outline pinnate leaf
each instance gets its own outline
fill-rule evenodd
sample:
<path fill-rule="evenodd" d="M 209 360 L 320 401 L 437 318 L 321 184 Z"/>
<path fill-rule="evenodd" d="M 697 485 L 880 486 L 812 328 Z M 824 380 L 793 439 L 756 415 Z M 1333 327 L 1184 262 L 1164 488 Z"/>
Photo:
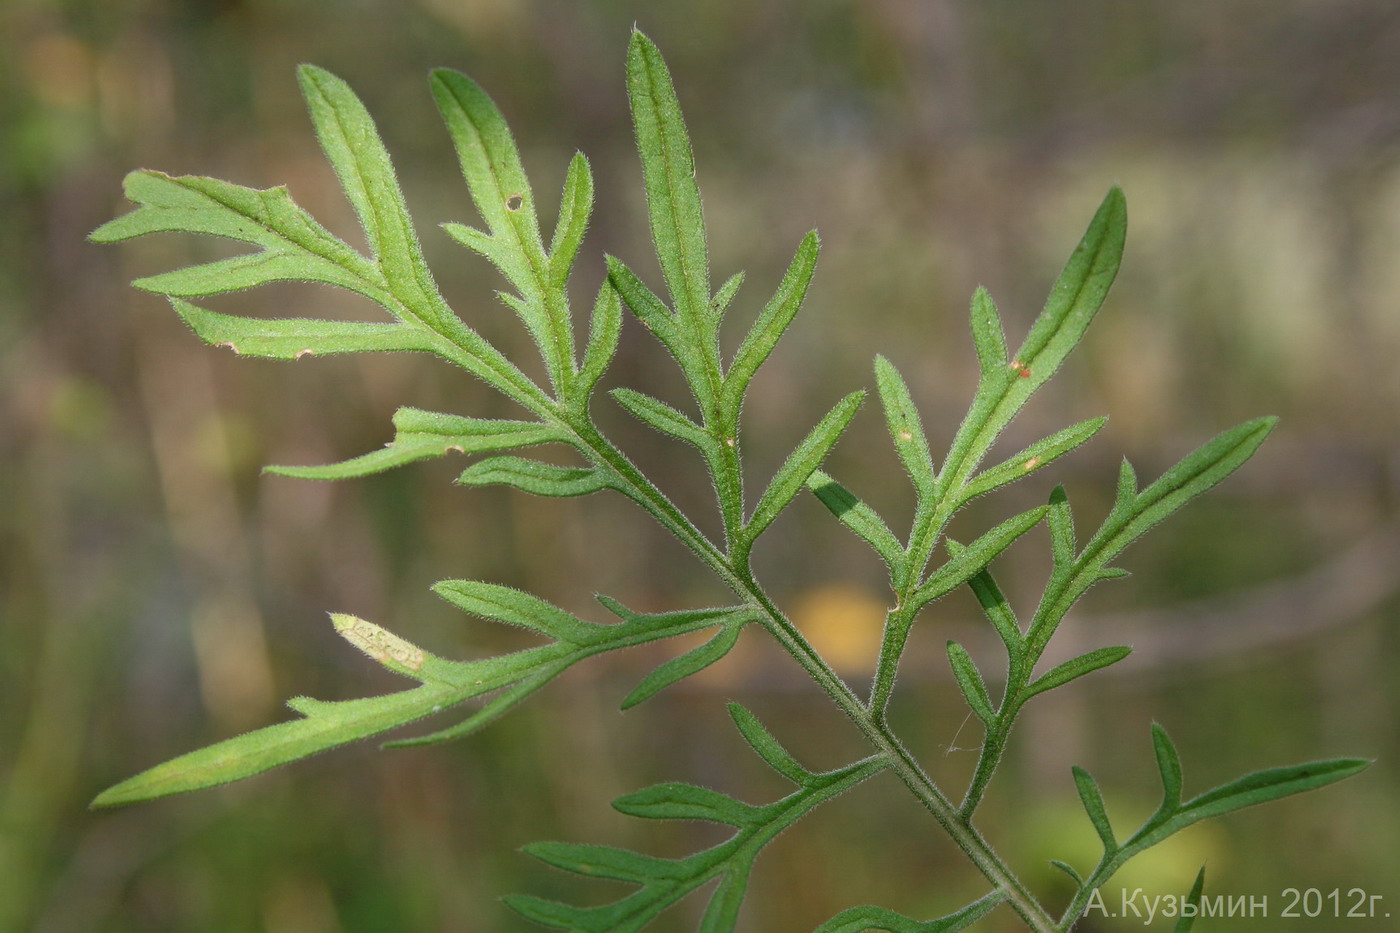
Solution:
<path fill-rule="evenodd" d="M 1101 885 L 1126 861 L 1196 822 L 1244 808 L 1328 785 L 1359 773 L 1372 763 L 1363 759 L 1332 759 L 1257 771 L 1181 803 L 1181 766 L 1176 750 L 1163 728 L 1153 725 L 1153 742 L 1164 790 L 1162 804 L 1122 846 L 1110 845 L 1112 835 L 1097 787 L 1087 773 L 1078 768 L 1073 770 L 1086 810 L 1105 841 L 1105 858 L 1090 881 Z"/>
<path fill-rule="evenodd" d="M 1054 373 L 1080 340 L 1104 301 L 1121 262 L 1127 222 L 1126 204 L 1121 191 L 1115 187 L 1108 193 L 1051 290 L 1050 296 L 1019 350 L 1000 369 L 988 365 L 999 353 L 990 320 L 996 312 L 985 295 L 973 301 L 973 329 L 984 371 L 974 401 L 955 438 L 940 478 L 947 488 L 960 489 L 997 438 L 1030 398 Z"/>
<path fill-rule="evenodd" d="M 1103 525 L 1085 548 L 1083 560 L 1101 566 L 1111 560 L 1141 535 L 1195 498 L 1219 483 L 1249 459 L 1276 425 L 1277 418 L 1267 417 L 1248 422 L 1223 432 L 1184 458 L 1141 492 L 1134 492 L 1135 482 L 1131 466 L 1124 462 L 1116 504 Z"/>
<path fill-rule="evenodd" d="M 341 79 L 315 66 L 301 65 L 298 76 L 320 143 L 360 221 L 379 269 L 391 292 L 401 301 L 409 316 L 437 330 L 447 329 L 460 324 L 440 296 L 424 260 L 393 167 L 373 121 L 357 96 Z"/>
<path fill-rule="evenodd" d="M 533 194 L 506 121 L 490 97 L 469 77 L 448 69 L 437 69 L 431 77 L 432 92 L 457 153 L 461 169 L 479 213 L 486 222 L 490 234 L 456 224 L 445 225 L 448 232 L 465 245 L 489 259 L 516 289 L 520 296 L 501 295 L 526 326 L 542 352 L 555 386 L 565 386 L 573 370 L 573 337 L 564 285 L 585 231 L 592 202 L 592 181 L 585 158 L 577 154 L 568 172 L 554 244 L 558 256 L 545 255 Z"/>
<path fill-rule="evenodd" d="M 868 759 L 822 775 L 807 775 L 802 787 L 789 796 L 760 808 L 745 804 L 714 791 L 683 784 L 663 784 L 621 798 L 613 805 L 623 812 L 648 818 L 709 820 L 735 826 L 736 834 L 718 845 L 682 859 L 664 860 L 612 848 L 553 843 L 528 846 L 526 851 L 555 866 L 581 874 L 630 881 L 641 886 L 619 901 L 596 907 L 578 907 L 531 897 L 509 896 L 505 903 L 527 918 L 547 926 L 588 933 L 632 933 L 638 931 L 685 896 L 718 877 L 719 881 L 698 929 L 710 933 L 729 933 L 734 927 L 754 863 L 762 847 L 812 809 L 884 769 L 883 759 Z M 751 726 L 737 719 L 747 738 Z M 932 927 L 939 930 L 961 927 Z"/>
<path fill-rule="evenodd" d="M 385 283 L 372 262 L 321 226 L 293 201 L 284 187 L 258 190 L 211 178 L 193 176 L 173 177 L 159 172 L 143 170 L 130 173 L 123 184 L 126 197 L 138 206 L 136 210 L 106 223 L 89 235 L 94 242 L 110 243 L 158 232 L 188 232 L 218 236 L 262 247 L 258 253 L 207 263 L 137 280 L 132 284 L 145 290 L 176 297 L 198 297 L 245 289 L 269 282 L 309 281 L 345 287 L 385 304 L 387 298 Z"/>
<path fill-rule="evenodd" d="M 536 597 L 511 588 L 474 581 L 445 581 L 434 590 L 460 608 L 486 619 L 517 625 L 559 640 L 554 643 L 494 657 L 462 662 L 442 659 L 369 622 L 344 615 L 332 616 L 337 632 L 383 666 L 421 682 L 419 687 L 385 696 L 330 702 L 301 697 L 288 703 L 302 718 L 259 729 L 173 759 L 114 786 L 93 800 L 94 807 L 115 806 L 210 787 L 238 780 L 343 744 L 398 728 L 472 699 L 497 693 L 488 703 L 461 723 L 435 733 L 390 743 L 394 745 L 428 744 L 465 736 L 500 717 L 572 665 L 592 655 L 734 622 L 742 608 L 717 608 L 654 614 L 635 614 L 611 599 L 602 600 L 623 622 L 616 625 L 598 625 L 584 621 Z"/>

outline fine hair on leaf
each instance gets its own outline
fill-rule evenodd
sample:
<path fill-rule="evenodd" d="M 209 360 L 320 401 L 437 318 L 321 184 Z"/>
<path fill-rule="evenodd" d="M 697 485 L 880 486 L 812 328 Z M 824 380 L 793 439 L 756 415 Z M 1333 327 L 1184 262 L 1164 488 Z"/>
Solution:
<path fill-rule="evenodd" d="M 575 933 L 639 932 L 691 895 L 699 933 L 757 929 L 743 907 L 755 866 L 775 837 L 845 792 L 909 794 L 931 819 L 906 830 L 946 834 L 980 879 L 977 891 L 928 870 L 901 904 L 833 905 L 813 933 L 954 933 L 991 915 L 1036 933 L 1069 933 L 1105 884 L 1127 861 L 1198 821 L 1329 785 L 1365 770 L 1366 759 L 1340 758 L 1265 768 L 1194 794 L 1183 756 L 1162 725 L 1152 722 L 1143 771 L 1161 802 L 1134 830 L 1116 810 L 1120 792 L 1077 765 L 1053 791 L 1078 804 L 1100 843 L 1096 865 L 1050 862 L 1075 889 L 1069 900 L 1031 887 L 974 822 L 1013 740 L 1053 744 L 1057 737 L 1016 732 L 1022 708 L 1045 692 L 1079 690 L 1085 677 L 1138 662 L 1114 631 L 1086 630 L 1071 658 L 1047 652 L 1060 626 L 1093 586 L 1127 576 L 1116 563 L 1135 541 L 1244 467 L 1278 423 L 1267 416 L 1222 429 L 1143 487 L 1126 457 L 1116 475 L 1094 473 L 1111 505 L 1094 530 L 1078 527 L 1069 492 L 1045 477 L 1104 432 L 1104 411 L 1081 411 L 1008 456 L 997 444 L 1036 393 L 1067 363 L 1097 317 L 1106 307 L 1123 258 L 1129 223 L 1125 192 L 1109 184 L 1098 204 L 1083 203 L 1084 232 L 1054 234 L 1068 257 L 1019 342 L 986 287 L 972 293 L 963 347 L 918 346 L 930 360 L 964 352 L 971 366 L 965 414 L 925 397 L 887 355 L 874 354 L 863 386 L 825 378 L 792 408 L 789 441 L 744 434 L 744 411 L 757 375 L 802 321 L 823 245 L 815 230 L 753 258 L 787 265 L 775 284 L 714 259 L 691 133 L 682 109 L 685 81 L 675 81 L 657 44 L 634 28 L 615 92 L 626 95 L 637 156 L 636 199 L 610 189 L 618 173 L 570 154 L 558 195 L 532 186 L 505 113 L 473 78 L 447 68 L 431 72 L 427 87 L 476 215 L 435 230 L 498 278 L 499 292 L 453 308 L 438 289 L 387 146 L 368 110 L 347 82 L 311 64 L 296 73 L 313 132 L 363 234 L 342 238 L 297 205 L 286 188 L 257 189 L 207 177 L 132 171 L 123 188 L 134 208 L 90 234 L 104 244 L 165 232 L 224 238 L 248 251 L 139 278 L 134 286 L 165 298 L 198 339 L 243 357 L 290 361 L 356 353 L 412 353 L 422 366 L 453 366 L 510 402 L 510 417 L 422 408 L 411 398 L 386 418 L 384 447 L 336 453 L 331 464 L 279 464 L 267 472 L 300 480 L 351 480 L 450 455 L 464 496 L 592 497 L 598 508 L 636 509 L 669 537 L 709 576 L 724 595 L 712 604 L 688 604 L 669 564 L 637 594 L 626 578 L 594 604 L 565 608 L 503 580 L 445 579 L 431 588 L 467 626 L 506 625 L 522 632 L 528 647 L 455 659 L 414 619 L 370 620 L 351 605 L 329 615 L 346 656 L 409 682 L 393 693 L 332 700 L 293 696 L 287 718 L 174 757 L 101 792 L 93 807 L 122 806 L 235 782 L 352 742 L 393 733 L 388 746 L 429 745 L 464 738 L 496 722 L 577 665 L 643 644 L 656 653 L 607 702 L 683 716 L 691 700 L 713 704 L 722 682 L 737 749 L 781 778 L 782 790 L 761 795 L 674 779 L 622 794 L 612 807 L 635 820 L 714 823 L 708 848 L 669 846 L 666 858 L 602 841 L 539 841 L 523 847 L 540 868 L 614 882 L 576 904 L 531 894 L 507 894 L 491 928 L 522 921 Z M 853 679 L 824 656 L 783 607 L 782 586 L 752 560 L 761 537 L 800 576 L 815 547 L 782 531 L 805 511 L 873 553 L 888 589 L 878 650 Z M 710 677 L 757 640 L 771 639 L 791 664 L 762 678 L 808 677 L 814 689 L 783 694 L 846 721 L 863 750 L 836 764 L 810 752 L 753 681 Z M 370 300 L 379 319 L 259 318 L 200 306 L 208 298 L 282 282 L 314 283 Z M 674 500 L 603 427 L 621 411 L 647 428 L 671 456 L 695 458 L 700 489 Z M 933 752 L 910 739 L 970 720 L 982 735 L 963 788 L 937 782 L 919 762 Z M 625 382 L 611 367 L 629 329 L 642 335 L 633 349 L 674 366 L 688 394 Z M 654 256 L 602 256 L 587 239 L 592 219 L 606 210 L 610 222 L 647 228 Z M 945 621 L 964 587 L 990 632 L 912 637 Z M 1023 581 L 1003 588 L 997 576 L 1036 563 L 1005 558 L 1039 548 L 1047 554 L 1039 599 L 1022 607 Z M 880 459 L 909 485 L 911 514 L 881 514 Z M 488 339 L 485 315 L 505 314 L 532 348 L 524 360 Z M 919 699 L 917 731 L 887 712 L 896 695 Z M 977 498 L 985 523 L 952 539 L 948 527 Z M 860 418 L 881 438 L 873 450 L 850 450 L 846 437 Z M 910 669 L 957 689 L 912 694 Z M 601 281 L 590 307 L 573 307 L 577 280 Z M 747 470 L 746 447 L 779 465 L 766 477 Z M 1034 802 L 1010 800 L 992 826 L 1013 822 Z M 1032 500 L 1012 509 L 1001 491 L 1019 482 Z M 856 319 L 825 343 L 852 342 L 866 328 Z M 1182 903 L 1202 905 L 1204 869 Z M 607 728 L 635 728 L 647 711 L 620 717 Z M 715 762 L 718 750 L 696 746 L 688 760 Z M 562 564 L 540 572 L 573 577 Z"/>

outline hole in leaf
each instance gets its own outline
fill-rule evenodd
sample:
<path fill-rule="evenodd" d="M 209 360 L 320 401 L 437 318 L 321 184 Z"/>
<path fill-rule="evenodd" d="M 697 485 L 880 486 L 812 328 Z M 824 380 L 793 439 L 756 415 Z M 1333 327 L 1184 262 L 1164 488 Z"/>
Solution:
<path fill-rule="evenodd" d="M 523 196 L 517 193 L 510 196 L 506 201 L 506 207 L 508 211 L 514 212 L 519 210 L 523 205 Z"/>

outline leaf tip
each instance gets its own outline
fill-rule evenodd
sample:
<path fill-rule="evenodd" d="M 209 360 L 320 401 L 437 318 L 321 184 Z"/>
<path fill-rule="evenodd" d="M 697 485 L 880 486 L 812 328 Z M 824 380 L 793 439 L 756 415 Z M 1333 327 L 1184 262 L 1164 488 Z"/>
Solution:
<path fill-rule="evenodd" d="M 340 81 L 332 73 L 325 69 L 310 63 L 302 63 L 297 66 L 297 79 L 304 92 L 309 93 L 313 90 L 319 90 L 324 84 Z"/>

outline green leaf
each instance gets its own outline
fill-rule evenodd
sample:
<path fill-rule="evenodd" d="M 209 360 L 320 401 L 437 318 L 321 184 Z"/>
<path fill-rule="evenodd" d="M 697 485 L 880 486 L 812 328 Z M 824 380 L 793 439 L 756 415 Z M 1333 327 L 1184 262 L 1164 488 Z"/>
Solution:
<path fill-rule="evenodd" d="M 896 451 L 921 498 L 931 497 L 935 487 L 935 467 L 919 415 L 905 382 L 896 368 L 884 356 L 876 356 L 875 367 L 877 386 L 886 417 L 888 429 Z"/>
<path fill-rule="evenodd" d="M 1008 350 L 1002 324 L 996 306 L 987 290 L 980 286 L 974 293 L 971 304 L 970 320 L 974 344 L 983 375 L 1000 374 L 1008 364 Z"/>
<path fill-rule="evenodd" d="M 1106 811 L 1101 793 L 1095 780 L 1087 771 L 1075 766 L 1072 771 L 1077 790 L 1087 814 L 1102 842 L 1106 855 L 1111 855 L 1119 849 Z"/>
<path fill-rule="evenodd" d="M 970 578 L 968 583 L 978 601 L 983 613 L 997 631 L 1012 658 L 1020 658 L 1024 639 L 1014 611 L 989 571 L 984 569 Z M 956 556 L 961 546 L 950 541 L 948 545 L 950 555 Z"/>
<path fill-rule="evenodd" d="M 376 265 L 326 230 L 292 200 L 284 186 L 260 191 L 216 179 L 194 176 L 174 177 L 155 171 L 142 170 L 130 173 L 124 183 L 125 195 L 139 208 L 100 227 L 88 237 L 98 243 L 116 242 L 156 232 L 189 232 L 218 236 L 262 247 L 257 253 L 207 263 L 134 281 L 136 288 L 176 297 L 199 297 L 239 290 L 270 282 L 291 281 L 320 282 L 353 290 L 383 304 L 392 304 Z"/>
<path fill-rule="evenodd" d="M 329 72 L 311 65 L 301 65 L 298 76 L 321 145 L 358 216 L 377 263 L 391 291 L 400 299 L 411 316 L 437 330 L 461 325 L 443 301 L 424 260 L 391 163 L 371 117 L 349 86 Z"/>
<path fill-rule="evenodd" d="M 326 321 L 311 319 L 258 319 L 223 314 L 207 310 L 173 297 L 171 303 L 175 310 L 203 342 L 216 346 L 225 346 L 240 355 L 281 360 L 296 360 L 308 357 L 363 352 L 414 351 L 433 352 L 436 348 L 431 335 L 418 328 L 402 324 Z"/>
<path fill-rule="evenodd" d="M 593 180 L 587 158 L 579 151 L 571 160 L 565 181 L 559 217 L 549 250 L 550 279 L 555 288 L 563 289 L 566 285 L 587 229 L 592 210 L 594 194 Z"/>
<path fill-rule="evenodd" d="M 1359 773 L 1371 765 L 1370 760 L 1345 758 L 1327 760 L 1258 771 L 1207 792 L 1185 802 L 1164 825 L 1162 838 L 1200 820 L 1325 786 Z M 1155 838 L 1159 832 L 1155 830 L 1148 835 Z"/>
<path fill-rule="evenodd" d="M 393 442 L 382 449 L 338 463 L 321 466 L 268 466 L 266 472 L 303 479 L 332 480 L 370 475 L 420 460 L 443 456 L 450 452 L 471 454 L 567 441 L 568 437 L 557 428 L 535 422 L 475 418 L 437 413 L 407 407 L 398 409 L 393 418 L 396 433 Z"/>
<path fill-rule="evenodd" d="M 438 684 L 425 685 L 385 696 L 320 705 L 316 715 L 259 729 L 173 759 L 145 771 L 102 792 L 90 804 L 95 808 L 119 806 L 212 787 L 249 777 L 312 754 L 410 723 L 434 712 L 437 705 L 457 695 L 452 689 Z"/>
<path fill-rule="evenodd" d="M 460 484 L 470 486 L 500 484 L 514 487 L 535 495 L 551 497 L 568 497 L 586 495 L 615 486 L 612 476 L 601 468 L 591 467 L 562 467 L 512 456 L 498 456 L 484 459 L 467 468 L 457 479 Z"/>
<path fill-rule="evenodd" d="M 421 681 L 421 686 L 385 696 L 330 702 L 301 697 L 288 702 L 304 718 L 259 729 L 179 757 L 133 777 L 104 792 L 93 803 L 94 807 L 113 806 L 211 787 L 250 776 L 324 750 L 394 729 L 478 697 L 497 694 L 467 719 L 447 729 L 389 744 L 397 746 L 429 744 L 463 736 L 497 719 L 569 667 L 590 656 L 717 626 L 737 628 L 753 611 L 746 607 L 713 608 L 654 614 L 634 613 L 607 597 L 599 598 L 623 623 L 605 626 L 587 622 L 527 593 L 494 584 L 462 580 L 441 582 L 433 590 L 464 611 L 494 621 L 519 626 L 555 639 L 555 643 L 488 658 L 462 662 L 444 660 L 367 621 L 339 613 L 331 618 L 338 634 L 389 670 Z"/>
<path fill-rule="evenodd" d="M 627 85 L 637 143 L 642 163 L 652 234 L 663 273 L 674 304 L 681 316 L 697 322 L 709 318 L 710 297 L 708 255 L 702 207 L 691 146 L 669 72 L 657 47 L 639 31 L 633 31 L 627 58 Z"/>
<path fill-rule="evenodd" d="M 849 529 L 868 543 L 893 571 L 904 559 L 904 548 L 880 516 L 869 506 L 824 472 L 819 469 L 812 472 L 807 482 L 808 486 L 823 504 Z"/>
<path fill-rule="evenodd" d="M 606 279 L 600 287 L 591 318 L 589 337 L 575 390 L 580 401 L 586 402 L 597 383 L 610 365 L 618 346 L 621 329 L 621 301 L 618 293 Z"/>
<path fill-rule="evenodd" d="M 983 570 L 998 556 L 1020 537 L 1037 525 L 1046 514 L 1047 507 L 1041 506 L 1019 514 L 998 524 L 965 547 L 949 540 L 950 559 L 936 570 L 916 591 L 913 598 L 914 604 L 921 606 L 950 592 L 968 581 Z"/>
<path fill-rule="evenodd" d="M 292 201 L 283 187 L 260 191 L 205 177 L 174 178 L 152 171 L 128 175 L 126 190 L 138 209 L 95 230 L 91 238 L 105 243 L 160 231 L 181 231 L 225 237 L 261 247 L 261 251 L 138 280 L 137 286 L 174 297 L 210 295 L 288 280 L 320 282 L 345 288 L 370 298 L 407 326 L 292 320 L 265 321 L 241 319 L 177 303 L 177 309 L 208 342 L 233 344 L 243 353 L 285 359 L 316 353 L 404 350 L 429 351 L 465 369 L 537 413 L 548 400 L 536 385 L 478 334 L 459 321 L 443 301 L 424 263 L 387 155 L 367 114 L 348 87 L 328 73 L 308 67 L 300 75 L 321 143 L 364 224 L 374 258 L 368 258 L 329 233 Z"/>
<path fill-rule="evenodd" d="M 732 413 L 737 412 L 754 375 L 770 355 L 803 304 L 820 254 L 820 240 L 814 230 L 804 236 L 777 289 L 744 338 L 724 378 L 723 396 L 725 408 Z"/>
<path fill-rule="evenodd" d="M 955 913 L 935 920 L 921 922 L 887 909 L 874 906 L 861 906 L 847 909 L 818 927 L 813 933 L 864 933 L 868 931 L 885 931 L 889 933 L 953 933 L 966 929 L 984 917 L 1005 899 L 1005 895 L 997 890 Z"/>
<path fill-rule="evenodd" d="M 1119 849 L 1095 871 L 1100 883 L 1107 880 L 1124 862 L 1196 822 L 1244 808 L 1326 786 L 1359 773 L 1369 767 L 1370 761 L 1363 759 L 1332 759 L 1257 771 L 1180 803 L 1181 785 L 1181 766 L 1175 749 L 1164 730 L 1154 724 L 1153 743 L 1164 788 L 1163 803 Z"/>
<path fill-rule="evenodd" d="M 610 393 L 617 402 L 632 415 L 658 431 L 684 441 L 704 450 L 710 445 L 710 437 L 703 429 L 684 414 L 662 401 L 627 388 L 616 388 Z"/>
<path fill-rule="evenodd" d="M 302 697 L 288 702 L 303 718 L 255 730 L 184 755 L 147 770 L 103 792 L 92 802 L 94 807 L 115 806 L 207 788 L 249 777 L 286 763 L 419 720 L 445 708 L 491 692 L 517 680 L 526 672 L 557 657 L 548 647 L 474 662 L 448 662 L 369 622 L 345 614 L 331 617 L 337 632 L 365 654 L 393 671 L 422 681 L 418 687 L 384 696 L 329 702 Z"/>
<path fill-rule="evenodd" d="M 612 804 L 619 812 L 638 817 L 656 819 L 712 821 L 740 828 L 752 825 L 761 818 L 761 809 L 741 802 L 712 789 L 681 783 L 668 783 L 652 786 L 617 799 Z"/>
<path fill-rule="evenodd" d="M 652 880 L 673 879 L 683 874 L 683 865 L 671 860 L 661 859 L 618 848 L 607 846 L 553 842 L 539 842 L 526 845 L 522 850 L 527 854 L 554 867 L 586 876 L 641 883 Z"/>
<path fill-rule="evenodd" d="M 1052 859 L 1049 863 L 1063 872 L 1074 882 L 1076 886 L 1082 888 L 1086 882 L 1080 874 L 1072 865 L 1060 860 Z"/>
<path fill-rule="evenodd" d="M 726 280 L 716 293 L 712 301 L 713 316 L 717 319 L 722 318 L 732 303 L 744 281 L 745 275 L 744 271 L 739 271 Z"/>
<path fill-rule="evenodd" d="M 1132 649 L 1125 646 L 1115 646 L 1098 649 L 1076 657 L 1053 668 L 1027 686 L 1022 699 L 1026 699 L 1063 685 L 1092 672 L 1109 666 L 1122 660 L 1130 654 Z"/>
<path fill-rule="evenodd" d="M 1191 911 L 1183 910 L 1173 929 L 1175 933 L 1190 933 L 1199 914 L 1201 900 L 1203 892 L 1205 870 L 1204 865 L 1199 871 L 1191 889 L 1185 900 L 1185 905 Z"/>
<path fill-rule="evenodd" d="M 1267 417 L 1248 422 L 1223 432 L 1184 458 L 1141 492 L 1133 492 L 1134 480 L 1131 466 L 1125 462 L 1120 477 L 1118 501 L 1103 525 L 1086 546 L 1081 561 L 1084 566 L 1101 567 L 1113 559 L 1138 537 L 1195 498 L 1221 482 L 1250 458 L 1277 424 L 1277 418 Z"/>
<path fill-rule="evenodd" d="M 1013 395 L 1029 395 L 1048 380 L 1081 339 L 1106 297 L 1119 269 L 1126 235 L 1127 221 L 1126 203 L 1122 192 L 1116 185 L 1108 193 L 1051 291 L 1047 303 L 1014 358 L 1022 363 L 1021 372 L 1029 371 L 1029 375 L 1016 379 L 1025 386 L 1013 390 Z"/>
<path fill-rule="evenodd" d="M 1164 813 L 1174 812 L 1180 807 L 1182 790 L 1182 769 L 1178 753 L 1172 741 L 1164 728 L 1156 723 L 1152 724 L 1152 738 L 1159 771 L 1162 781 L 1164 793 L 1160 811 Z"/>
<path fill-rule="evenodd" d="M 963 503 L 1006 485 L 1041 469 L 1089 440 L 1106 424 L 1107 417 L 1099 417 L 1081 422 L 1066 428 L 1029 446 L 1005 461 L 980 473 L 967 484 L 959 498 Z"/>
<path fill-rule="evenodd" d="M 557 657 L 556 645 L 541 649 L 532 649 L 541 652 L 541 656 L 533 661 L 526 670 L 522 670 L 508 688 L 500 691 L 468 717 L 450 726 L 433 732 L 385 742 L 382 747 L 386 749 L 426 746 L 458 740 L 478 731 L 501 717 L 532 695 L 586 654 L 581 652 Z M 472 696 L 481 695 L 488 691 L 477 690 Z"/>
<path fill-rule="evenodd" d="M 747 888 L 748 878 L 747 872 L 735 872 L 726 875 L 711 897 L 696 933 L 730 933 L 734 930 Z"/>
<path fill-rule="evenodd" d="M 653 671 L 622 701 L 621 708 L 625 710 L 642 702 L 666 687 L 707 667 L 724 657 L 736 642 L 742 629 L 743 624 L 732 624 L 724 627 L 709 641 L 661 665 Z"/>
<path fill-rule="evenodd" d="M 463 611 L 481 618 L 523 628 L 572 645 L 589 645 L 607 634 L 607 628 L 581 619 L 534 595 L 506 586 L 472 580 L 443 580 L 431 587 L 434 593 Z"/>
<path fill-rule="evenodd" d="M 538 286 L 537 270 L 545 263 L 533 193 L 508 126 L 491 97 L 468 76 L 449 69 L 435 69 L 430 76 L 431 90 L 452 141 L 473 202 L 492 235 L 507 244 L 515 261 L 502 268 L 503 273 L 523 293 Z M 591 201 L 591 186 L 586 163 L 576 169 L 571 165 L 570 177 L 581 190 L 574 193 L 582 203 L 570 203 L 568 181 L 560 220 L 572 216 L 582 206 L 586 224 L 587 206 Z M 573 180 L 576 170 L 586 177 Z"/>
<path fill-rule="evenodd" d="M 611 933 L 613 926 L 612 912 L 602 908 L 587 909 L 525 895 L 507 895 L 502 899 L 506 906 L 527 919 L 543 926 L 568 930 L 572 933 Z M 641 926 L 635 925 L 618 929 L 637 930 Z"/>
<path fill-rule="evenodd" d="M 803 786 L 810 784 L 816 776 L 798 763 L 778 742 L 762 724 L 753 713 L 738 703 L 732 702 L 728 704 L 729 713 L 746 741 L 771 768 L 794 783 Z"/>
<path fill-rule="evenodd" d="M 971 710 L 985 725 L 989 726 L 995 721 L 996 716 L 982 676 L 965 648 L 951 639 L 947 644 L 947 654 L 957 682 Z"/>
<path fill-rule="evenodd" d="M 685 369 L 693 361 L 678 333 L 675 318 L 663 302 L 621 261 L 610 255 L 605 257 L 608 269 L 608 282 L 642 324 L 668 348 Z"/>
<path fill-rule="evenodd" d="M 438 732 L 389 743 L 393 747 L 431 744 L 460 738 L 498 718 L 570 666 L 591 655 L 697 631 L 709 627 L 732 624 L 749 610 L 738 608 L 715 608 L 652 614 L 635 614 L 615 601 L 600 595 L 600 602 L 623 621 L 622 625 L 594 625 L 531 595 L 506 587 L 474 581 L 445 581 L 434 590 L 465 611 L 495 621 L 522 627 L 560 639 L 559 644 L 506 656 L 524 659 L 511 689 L 502 692 L 468 719 Z"/>
<path fill-rule="evenodd" d="M 433 94 L 458 156 L 461 169 L 479 213 L 488 225 L 489 235 L 455 224 L 446 225 L 447 231 L 465 245 L 487 257 L 519 292 L 520 298 L 502 294 L 502 298 L 516 312 L 540 348 L 555 387 L 565 388 L 573 369 L 573 333 L 564 287 L 585 231 L 592 202 L 592 181 L 585 158 L 576 154 L 568 173 L 551 256 L 545 254 L 533 194 L 507 123 L 490 97 L 469 77 L 448 69 L 437 69 L 430 76 Z"/>
<path fill-rule="evenodd" d="M 548 926 L 586 933 L 635 933 L 693 891 L 718 878 L 719 882 L 698 928 L 703 933 L 729 933 L 734 927 L 754 863 L 762 847 L 812 809 L 884 769 L 885 761 L 874 757 L 822 775 L 814 775 L 799 791 L 771 804 L 756 808 L 707 789 L 681 784 L 659 785 L 619 799 L 614 805 L 623 812 L 650 818 L 710 820 L 736 826 L 737 833 L 722 843 L 682 859 L 666 860 L 601 846 L 548 843 L 528 846 L 525 851 L 555 866 L 584 875 L 628 881 L 641 887 L 616 902 L 595 907 L 577 907 L 532 897 L 508 896 L 506 904 L 527 918 Z M 929 926 L 928 930 L 945 931 L 962 927 Z"/>
<path fill-rule="evenodd" d="M 1071 572 L 1077 553 L 1077 539 L 1072 512 L 1063 486 L 1056 486 L 1051 493 L 1048 505 L 1047 522 L 1051 537 L 1052 555 L 1056 574 L 1067 574 Z"/>
<path fill-rule="evenodd" d="M 973 403 L 957 433 L 939 479 L 945 489 L 961 489 L 994 442 L 1034 392 L 1050 378 L 1083 335 L 1105 299 L 1120 265 L 1127 224 L 1126 204 L 1121 191 L 1115 186 L 1106 196 L 1062 272 L 1022 346 L 1004 367 L 987 369 L 986 364 L 995 357 L 996 340 L 986 319 L 994 313 L 989 300 L 974 300 L 974 334 L 985 369 Z"/>
<path fill-rule="evenodd" d="M 856 391 L 846 396 L 818 423 L 781 466 L 760 498 L 744 531 L 747 542 L 755 540 L 796 496 L 839 439 L 858 409 L 865 395 L 864 391 Z"/>

